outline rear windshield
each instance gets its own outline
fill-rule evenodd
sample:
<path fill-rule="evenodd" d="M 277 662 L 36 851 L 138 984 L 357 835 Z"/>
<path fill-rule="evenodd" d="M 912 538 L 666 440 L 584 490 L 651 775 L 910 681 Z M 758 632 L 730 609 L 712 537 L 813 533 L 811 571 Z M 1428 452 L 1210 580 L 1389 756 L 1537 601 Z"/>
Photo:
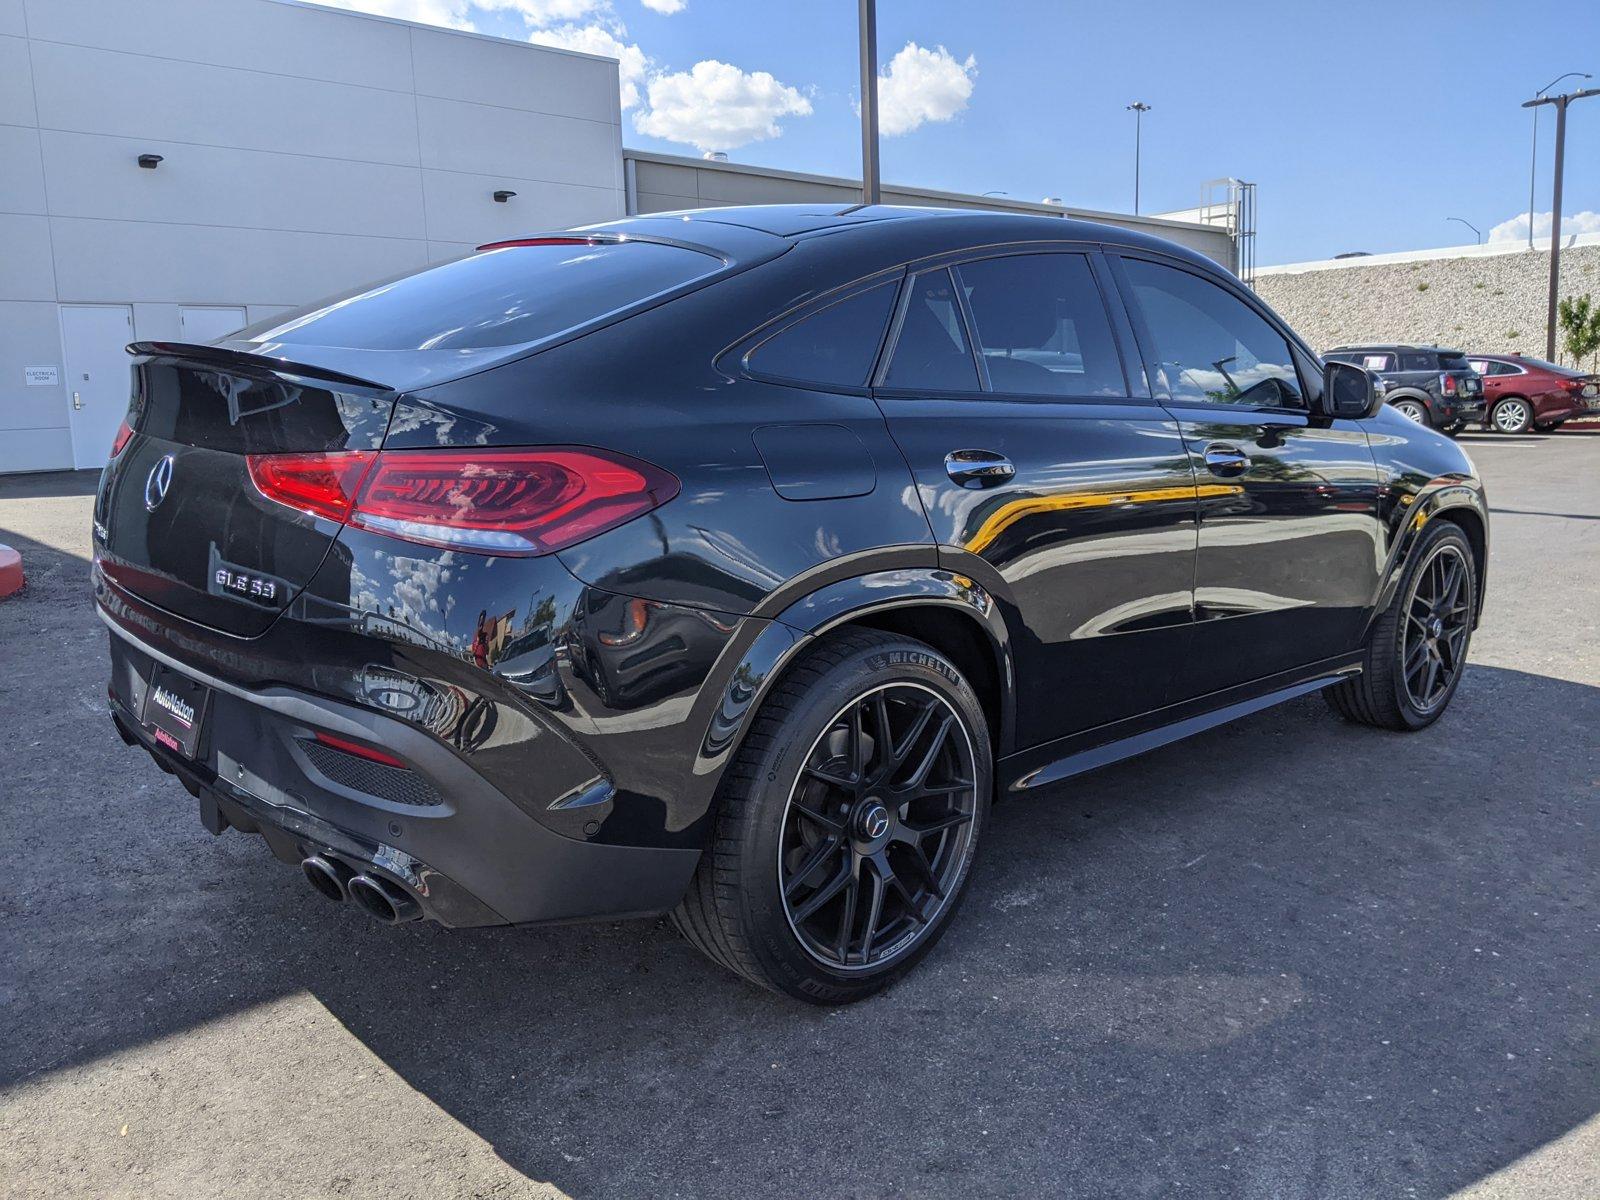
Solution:
<path fill-rule="evenodd" d="M 380 350 L 441 350 L 515 346 L 540 341 L 652 298 L 718 271 L 722 260 L 694 250 L 648 242 L 596 243 L 566 239 L 492 249 L 410 274 L 253 325 L 234 337 L 251 341 Z"/>
<path fill-rule="evenodd" d="M 1440 369 L 1447 371 L 1464 371 L 1472 369 L 1464 354 L 1458 353 L 1441 352 L 1438 357 Z"/>

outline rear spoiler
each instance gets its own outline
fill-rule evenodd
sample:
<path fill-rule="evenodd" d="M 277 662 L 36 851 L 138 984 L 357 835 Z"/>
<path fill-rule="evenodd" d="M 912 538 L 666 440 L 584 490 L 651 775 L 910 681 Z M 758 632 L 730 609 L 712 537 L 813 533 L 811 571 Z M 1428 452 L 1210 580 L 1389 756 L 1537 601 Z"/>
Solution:
<path fill-rule="evenodd" d="M 384 391 L 393 390 L 389 385 L 311 364 L 230 349 L 221 346 L 161 341 L 137 341 L 126 345 L 129 355 L 179 358 L 187 361 L 228 368 L 247 368 L 279 375 L 291 375 L 332 384 Z"/>

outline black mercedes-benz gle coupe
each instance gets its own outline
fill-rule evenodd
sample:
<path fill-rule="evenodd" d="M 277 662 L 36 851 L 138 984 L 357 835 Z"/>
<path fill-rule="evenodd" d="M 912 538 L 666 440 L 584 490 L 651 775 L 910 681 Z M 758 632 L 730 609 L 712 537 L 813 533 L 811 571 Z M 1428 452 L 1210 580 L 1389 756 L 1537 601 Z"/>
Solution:
<path fill-rule="evenodd" d="M 196 795 L 205 827 L 258 833 L 322 893 L 392 923 L 426 917 L 457 928 L 669 913 L 688 940 L 730 970 L 794 998 L 834 1004 L 872 994 L 926 955 L 955 915 L 994 803 L 1317 689 L 1345 719 L 1400 731 L 1428 726 L 1452 700 L 1482 603 L 1488 531 L 1484 492 L 1462 450 L 1383 406 L 1362 367 L 1320 361 L 1255 295 L 1204 257 L 1157 238 L 1073 220 L 957 211 L 779 206 L 657 215 L 506 242 L 253 327 L 217 344 L 134 343 L 132 402 L 95 502 L 93 589 L 111 640 L 110 712 L 118 730 Z"/>

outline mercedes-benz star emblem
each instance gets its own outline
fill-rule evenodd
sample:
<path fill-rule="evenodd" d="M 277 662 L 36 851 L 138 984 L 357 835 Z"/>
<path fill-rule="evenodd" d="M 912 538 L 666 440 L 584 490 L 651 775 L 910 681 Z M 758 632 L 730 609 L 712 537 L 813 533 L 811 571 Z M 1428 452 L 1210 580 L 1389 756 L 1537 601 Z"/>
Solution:
<path fill-rule="evenodd" d="M 145 508 L 153 512 L 164 500 L 170 487 L 174 466 L 174 457 L 169 454 L 160 459 L 151 470 L 147 478 L 144 494 Z"/>
<path fill-rule="evenodd" d="M 881 804 L 874 804 L 862 813 L 862 828 L 869 838 L 876 839 L 882 836 L 888 831 L 890 824 L 890 817 L 885 807 Z"/>

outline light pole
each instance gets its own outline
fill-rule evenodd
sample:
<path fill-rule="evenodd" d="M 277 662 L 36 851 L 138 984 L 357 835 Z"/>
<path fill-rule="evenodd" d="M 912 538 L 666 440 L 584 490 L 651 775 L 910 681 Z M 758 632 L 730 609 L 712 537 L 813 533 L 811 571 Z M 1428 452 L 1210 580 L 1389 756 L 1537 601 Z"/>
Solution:
<path fill-rule="evenodd" d="M 1474 225 L 1462 218 L 1454 216 L 1445 218 L 1448 221 L 1452 221 L 1460 223 L 1472 230 L 1475 236 L 1477 244 L 1482 244 L 1482 232 Z"/>
<path fill-rule="evenodd" d="M 1134 213 L 1138 216 L 1140 209 L 1140 190 L 1142 122 L 1142 117 L 1144 113 L 1151 110 L 1151 106 L 1140 101 L 1136 101 L 1126 106 L 1127 110 L 1135 111 L 1136 115 L 1135 193 Z"/>
<path fill-rule="evenodd" d="M 1546 359 L 1553 361 L 1555 356 L 1559 279 L 1560 232 L 1562 215 L 1564 154 L 1567 109 L 1572 101 L 1600 95 L 1600 88 L 1590 88 L 1552 97 L 1539 97 L 1524 103 L 1522 107 L 1533 108 L 1548 104 L 1556 106 L 1557 115 L 1552 205 L 1551 256 L 1548 294 Z"/>
<path fill-rule="evenodd" d="M 877 72 L 876 27 L 875 0 L 859 0 L 859 29 L 861 85 L 862 157 L 863 168 L 862 203 L 868 205 L 880 204 Z"/>
<path fill-rule="evenodd" d="M 1530 161 L 1530 198 L 1528 212 L 1529 227 L 1528 232 L 1528 244 L 1530 251 L 1534 246 L 1534 229 L 1535 189 L 1537 154 L 1538 111 L 1533 111 L 1532 116 L 1532 149 Z M 1542 97 L 1553 87 L 1567 78 L 1576 76 L 1586 79 L 1592 78 L 1592 74 L 1574 71 L 1564 74 L 1543 87 L 1536 93 L 1536 97 Z"/>

